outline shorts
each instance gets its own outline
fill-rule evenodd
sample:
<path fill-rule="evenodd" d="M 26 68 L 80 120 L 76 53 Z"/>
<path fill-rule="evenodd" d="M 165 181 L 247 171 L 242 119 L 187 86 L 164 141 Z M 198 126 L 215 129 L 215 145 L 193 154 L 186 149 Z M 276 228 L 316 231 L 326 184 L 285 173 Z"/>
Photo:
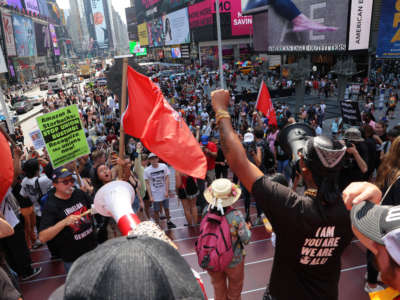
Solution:
<path fill-rule="evenodd" d="M 143 196 L 143 201 L 146 202 L 146 201 L 150 201 L 149 195 L 147 191 L 146 192 L 144 198 Z"/>
<path fill-rule="evenodd" d="M 182 200 L 184 199 L 188 199 L 190 200 L 195 198 L 199 195 L 199 191 L 198 191 L 191 195 L 189 195 L 185 189 L 181 188 L 178 191 L 178 198 Z"/>
<path fill-rule="evenodd" d="M 160 207 L 161 202 L 164 208 L 165 209 L 169 209 L 169 199 L 165 199 L 161 201 L 154 201 L 153 204 L 153 208 L 155 212 L 159 212 L 161 208 Z"/>
<path fill-rule="evenodd" d="M 140 202 L 138 196 L 136 195 L 133 203 L 132 206 L 133 211 L 136 213 L 139 211 L 140 207 Z"/>

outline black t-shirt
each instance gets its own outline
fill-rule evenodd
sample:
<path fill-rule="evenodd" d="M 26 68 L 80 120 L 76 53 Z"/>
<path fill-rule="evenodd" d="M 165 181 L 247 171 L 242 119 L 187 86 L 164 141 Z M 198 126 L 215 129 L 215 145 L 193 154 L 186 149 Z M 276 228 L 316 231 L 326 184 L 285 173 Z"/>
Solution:
<path fill-rule="evenodd" d="M 289 157 L 280 145 L 279 141 L 276 140 L 274 144 L 275 145 L 276 155 L 276 159 L 280 161 L 284 161 L 289 159 Z"/>
<path fill-rule="evenodd" d="M 344 160 L 344 166 L 342 170 L 339 179 L 340 190 L 344 190 L 350 183 L 357 181 L 363 181 L 368 179 L 368 171 L 363 174 L 360 169 L 353 155 L 346 153 Z M 365 162 L 368 166 L 369 161 L 368 152 L 368 148 L 365 142 L 361 142 L 356 144 L 357 151 L 361 157 Z"/>
<path fill-rule="evenodd" d="M 89 214 L 82 218 L 78 224 L 67 226 L 53 239 L 55 245 L 58 249 L 62 260 L 68 262 L 72 262 L 85 253 L 95 248 L 97 246 L 95 235 L 92 216 Z M 57 198 L 53 193 L 50 194 L 47 202 L 44 208 L 40 225 L 40 231 L 44 230 L 54 225 L 68 216 L 72 214 L 79 215 L 90 209 L 92 201 L 83 191 L 76 189 L 72 194 L 70 199 L 66 200 Z"/>
<path fill-rule="evenodd" d="M 385 195 L 386 191 L 388 193 L 386 195 L 382 200 L 382 205 L 390 205 L 395 206 L 400 205 L 400 200 L 398 196 L 400 193 L 400 178 L 396 180 L 391 187 L 390 186 L 391 185 L 386 186 L 382 191 L 382 194 Z M 390 189 L 388 192 L 387 191 L 387 189 L 390 187 Z"/>
<path fill-rule="evenodd" d="M 341 260 L 342 253 L 353 237 L 349 214 L 341 200 L 336 206 L 319 206 L 317 202 L 309 197 L 298 195 L 289 188 L 271 181 L 265 176 L 260 178 L 254 183 L 252 191 L 258 205 L 262 208 L 272 225 L 277 237 L 275 254 L 269 289 L 271 295 L 278 300 L 308 300 L 313 299 L 336 300 L 338 296 L 338 283 L 340 274 Z"/>

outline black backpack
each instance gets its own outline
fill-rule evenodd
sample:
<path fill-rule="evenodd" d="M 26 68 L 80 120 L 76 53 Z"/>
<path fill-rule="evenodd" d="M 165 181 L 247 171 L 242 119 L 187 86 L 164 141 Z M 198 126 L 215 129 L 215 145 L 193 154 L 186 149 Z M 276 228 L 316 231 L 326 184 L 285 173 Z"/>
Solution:
<path fill-rule="evenodd" d="M 264 167 L 265 171 L 269 171 L 270 169 L 274 168 L 275 164 L 275 160 L 274 155 L 270 149 L 268 143 L 264 141 L 263 144 L 262 163 L 262 164 Z"/>

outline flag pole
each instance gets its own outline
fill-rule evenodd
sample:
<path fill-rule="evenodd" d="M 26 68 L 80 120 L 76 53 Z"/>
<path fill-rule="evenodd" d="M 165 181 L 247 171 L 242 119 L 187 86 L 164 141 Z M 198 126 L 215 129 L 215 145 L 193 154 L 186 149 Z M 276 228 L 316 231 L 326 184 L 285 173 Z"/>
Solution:
<path fill-rule="evenodd" d="M 222 50 L 221 31 L 220 17 L 219 6 L 219 0 L 215 0 L 215 4 L 217 28 L 218 46 L 219 67 L 221 89 L 224 89 L 224 76 L 222 62 L 223 64 L 222 57 Z"/>

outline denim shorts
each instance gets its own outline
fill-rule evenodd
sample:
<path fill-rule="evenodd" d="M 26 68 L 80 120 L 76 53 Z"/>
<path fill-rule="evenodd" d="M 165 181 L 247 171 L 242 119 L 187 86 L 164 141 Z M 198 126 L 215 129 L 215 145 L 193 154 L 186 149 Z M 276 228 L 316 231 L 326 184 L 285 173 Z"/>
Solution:
<path fill-rule="evenodd" d="M 132 206 L 133 211 L 136 213 L 139 211 L 140 207 L 140 202 L 138 196 L 136 195 L 133 203 Z"/>
<path fill-rule="evenodd" d="M 160 210 L 160 204 L 161 202 L 164 208 L 165 209 L 169 209 L 169 199 L 165 199 L 161 201 L 157 201 L 153 202 L 153 208 L 155 212 L 159 212 Z"/>

